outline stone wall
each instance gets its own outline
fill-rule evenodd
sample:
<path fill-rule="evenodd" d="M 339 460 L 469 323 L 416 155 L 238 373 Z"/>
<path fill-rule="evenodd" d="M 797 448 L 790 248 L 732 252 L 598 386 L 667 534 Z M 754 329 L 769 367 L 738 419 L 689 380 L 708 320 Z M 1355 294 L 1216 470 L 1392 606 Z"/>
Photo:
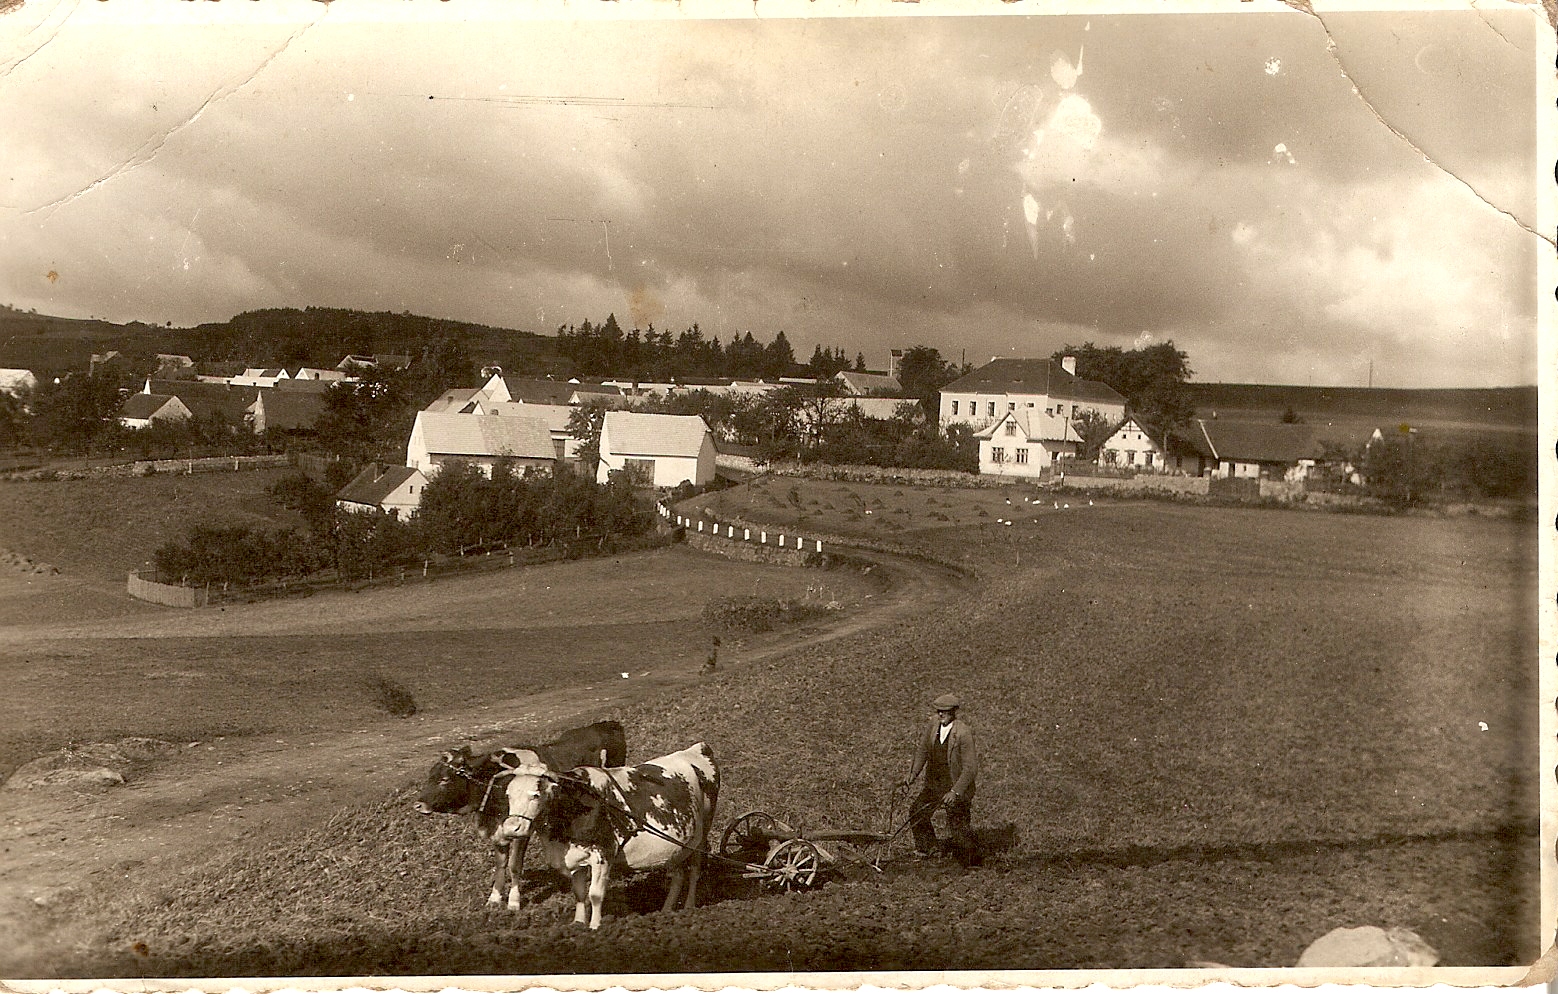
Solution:
<path fill-rule="evenodd" d="M 185 474 L 278 468 L 292 465 L 292 458 L 285 454 L 276 455 L 230 456 L 182 459 L 144 460 L 99 466 L 64 469 L 41 468 L 7 475 L 7 479 L 29 481 L 68 480 L 107 477 L 132 477 L 171 473 Z"/>
<path fill-rule="evenodd" d="M 1128 478 L 1117 477 L 1064 475 L 1059 477 L 1059 482 L 1068 488 L 1086 490 L 1108 490 L 1112 492 L 1123 492 L 1160 491 L 1181 494 L 1204 495 L 1209 493 L 1210 477 L 1199 477 L 1149 474 L 1139 474 Z"/>

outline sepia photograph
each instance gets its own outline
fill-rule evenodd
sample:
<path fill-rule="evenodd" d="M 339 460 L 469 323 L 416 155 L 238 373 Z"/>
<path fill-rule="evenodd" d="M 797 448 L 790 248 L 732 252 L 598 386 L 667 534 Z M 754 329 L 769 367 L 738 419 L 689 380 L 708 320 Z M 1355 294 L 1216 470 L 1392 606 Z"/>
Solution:
<path fill-rule="evenodd" d="M 9 990 L 879 989 L 1242 985 L 1517 986 L 1554 975 L 1555 442 L 1554 14 L 1535 2 L 1025 2 L 304 0 L 0 0 L 0 979 Z"/>

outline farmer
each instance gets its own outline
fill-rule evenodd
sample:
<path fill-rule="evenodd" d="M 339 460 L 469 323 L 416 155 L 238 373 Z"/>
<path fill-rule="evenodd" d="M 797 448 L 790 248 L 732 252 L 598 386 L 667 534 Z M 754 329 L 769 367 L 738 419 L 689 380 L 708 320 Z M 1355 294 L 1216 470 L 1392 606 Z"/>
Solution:
<path fill-rule="evenodd" d="M 916 844 L 916 856 L 929 856 L 935 851 L 936 839 L 931 819 L 938 807 L 946 807 L 951 835 L 950 848 L 964 867 L 978 865 L 981 861 L 976 836 L 970 824 L 977 772 L 977 760 L 973 730 L 957 716 L 962 700 L 956 695 L 948 692 L 932 702 L 937 716 L 918 739 L 910 776 L 900 785 L 907 788 L 924 770 L 925 782 L 910 810 L 910 821 Z"/>

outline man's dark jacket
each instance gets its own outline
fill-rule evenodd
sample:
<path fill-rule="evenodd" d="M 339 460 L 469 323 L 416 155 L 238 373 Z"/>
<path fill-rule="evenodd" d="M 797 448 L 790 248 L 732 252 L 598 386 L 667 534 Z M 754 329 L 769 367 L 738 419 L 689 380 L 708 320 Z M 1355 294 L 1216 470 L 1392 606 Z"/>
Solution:
<path fill-rule="evenodd" d="M 975 790 L 978 765 L 972 729 L 960 719 L 954 719 L 950 726 L 946 743 L 948 771 L 950 779 L 950 789 L 960 800 L 972 800 Z M 937 743 L 940 727 L 939 720 L 933 719 L 928 729 L 918 742 L 909 780 L 915 779 L 926 766 L 931 748 Z M 927 770 L 927 788 L 932 785 Z"/>

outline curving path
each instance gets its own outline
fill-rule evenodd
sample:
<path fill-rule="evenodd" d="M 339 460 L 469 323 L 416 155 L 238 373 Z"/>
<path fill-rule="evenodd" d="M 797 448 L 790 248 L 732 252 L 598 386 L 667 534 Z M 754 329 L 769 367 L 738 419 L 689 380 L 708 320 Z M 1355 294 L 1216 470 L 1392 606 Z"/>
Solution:
<path fill-rule="evenodd" d="M 48 926 L 39 911 L 58 899 L 138 870 L 177 865 L 204 849 L 321 822 L 343 805 L 374 801 L 420 777 L 437 750 L 460 742 L 483 742 L 558 729 L 591 720 L 616 707 L 699 679 L 696 665 L 660 669 L 634 681 L 582 684 L 451 713 L 383 720 L 351 731 L 324 731 L 288 737 L 227 738 L 186 748 L 128 785 L 101 793 L 7 790 L 0 793 L 5 814 L 0 827 L 0 933 L 13 937 L 0 951 L 0 977 L 26 977 L 82 939 L 66 925 Z M 954 570 L 906 557 L 852 547 L 848 553 L 885 577 L 884 590 L 861 601 L 861 607 L 826 625 L 762 636 L 723 650 L 722 665 L 733 668 L 838 639 L 904 618 L 964 582 Z"/>

